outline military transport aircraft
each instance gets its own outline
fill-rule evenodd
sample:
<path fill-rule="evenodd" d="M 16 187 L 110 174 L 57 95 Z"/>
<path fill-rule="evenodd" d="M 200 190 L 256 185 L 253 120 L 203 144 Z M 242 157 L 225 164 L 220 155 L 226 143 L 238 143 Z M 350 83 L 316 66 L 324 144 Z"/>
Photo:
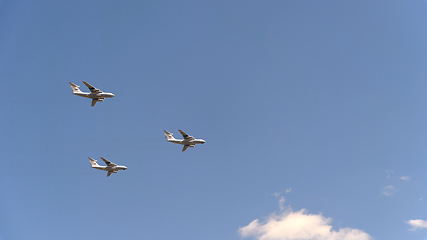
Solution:
<path fill-rule="evenodd" d="M 178 130 L 184 138 L 185 139 L 175 139 L 173 136 L 173 134 L 165 130 L 164 131 L 164 135 L 165 135 L 168 142 L 172 142 L 172 143 L 184 145 L 182 151 L 182 152 L 186 151 L 188 147 L 195 147 L 196 144 L 202 144 L 206 143 L 206 141 L 202 139 L 195 139 L 194 137 L 190 136 L 183 131 L 182 130 Z"/>
<path fill-rule="evenodd" d="M 97 102 L 103 102 L 105 98 L 111 98 L 115 96 L 113 93 L 108 93 L 94 87 L 88 83 L 84 81 L 82 81 L 88 88 L 90 91 L 90 93 L 80 91 L 80 86 L 79 86 L 71 82 L 69 83 L 73 93 L 75 95 L 88 98 L 92 99 L 91 107 L 95 106 Z"/>
<path fill-rule="evenodd" d="M 125 166 L 118 165 L 114 163 L 113 163 L 106 159 L 102 157 L 99 158 L 105 162 L 107 166 L 102 166 L 98 165 L 97 160 L 94 159 L 90 157 L 88 157 L 91 167 L 97 169 L 107 171 L 107 177 L 111 175 L 112 173 L 116 173 L 120 170 L 125 170 L 128 168 Z"/>

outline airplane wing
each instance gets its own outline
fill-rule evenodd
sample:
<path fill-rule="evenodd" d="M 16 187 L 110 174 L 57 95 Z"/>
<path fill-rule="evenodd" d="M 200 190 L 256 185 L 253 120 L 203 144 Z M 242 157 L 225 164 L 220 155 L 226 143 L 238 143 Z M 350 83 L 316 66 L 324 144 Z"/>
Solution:
<path fill-rule="evenodd" d="M 107 173 L 107 177 L 111 175 L 111 174 L 115 172 L 112 171 L 108 171 Z"/>
<path fill-rule="evenodd" d="M 194 139 L 194 137 L 190 136 L 183 131 L 182 130 L 178 130 L 184 138 L 184 139 L 189 140 Z"/>
<path fill-rule="evenodd" d="M 105 158 L 104 157 L 100 157 L 102 161 L 103 160 L 107 165 L 108 166 L 117 166 L 117 164 L 113 163 Z"/>
<path fill-rule="evenodd" d="M 92 99 L 91 106 L 94 107 L 98 101 L 98 99 Z"/>
<path fill-rule="evenodd" d="M 94 87 L 88 83 L 84 81 L 82 81 L 88 88 L 91 92 L 92 93 L 99 93 L 103 92 L 101 90 Z"/>
<path fill-rule="evenodd" d="M 182 151 L 183 152 L 187 150 L 187 148 L 191 145 L 184 145 Z"/>
<path fill-rule="evenodd" d="M 92 99 L 91 105 L 93 108 L 96 104 L 96 103 L 101 101 L 101 102 L 105 99 L 103 98 L 96 98 Z"/>

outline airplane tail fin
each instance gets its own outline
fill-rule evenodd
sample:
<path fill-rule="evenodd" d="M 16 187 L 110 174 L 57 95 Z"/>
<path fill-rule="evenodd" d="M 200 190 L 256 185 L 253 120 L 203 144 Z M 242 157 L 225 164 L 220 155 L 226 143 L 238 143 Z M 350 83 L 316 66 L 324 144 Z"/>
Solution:
<path fill-rule="evenodd" d="M 97 160 L 94 159 L 90 157 L 88 157 L 90 163 L 92 167 L 98 167 L 101 165 L 98 165 Z"/>
<path fill-rule="evenodd" d="M 81 87 L 71 82 L 69 82 L 71 88 L 73 93 L 79 93 L 81 92 L 80 88 Z"/>
<path fill-rule="evenodd" d="M 175 140 L 175 137 L 174 139 L 173 134 L 165 130 L 164 129 L 164 134 L 166 138 L 168 141 L 171 140 Z"/>

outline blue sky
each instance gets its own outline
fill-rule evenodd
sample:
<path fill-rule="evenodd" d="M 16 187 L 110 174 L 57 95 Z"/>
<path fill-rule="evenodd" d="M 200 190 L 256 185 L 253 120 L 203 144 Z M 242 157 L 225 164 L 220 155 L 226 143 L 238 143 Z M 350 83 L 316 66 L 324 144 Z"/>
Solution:
<path fill-rule="evenodd" d="M 333 240 L 347 228 L 354 229 L 359 239 L 415 240 L 427 238 L 426 186 L 427 98 L 427 3 L 422 0 L 256 0 L 110 1 L 0 0 L 0 68 L 2 113 L 0 141 L 3 170 L 0 176 L 0 240 L 38 239 L 180 239 L 229 240 L 236 239 L 293 240 L 297 237 L 289 232 L 295 216 L 302 220 L 294 231 L 331 227 L 321 240 Z M 91 108 L 89 100 L 72 95 L 67 82 L 85 80 L 106 91 L 114 92 L 117 96 Z M 185 129 L 189 134 L 208 140 L 206 144 L 182 153 L 180 146 L 167 143 L 162 134 L 163 128 L 177 133 L 177 129 Z M 87 156 L 104 156 L 117 163 L 127 165 L 130 169 L 107 178 L 104 172 L 90 169 Z M 280 223 L 280 228 L 271 227 L 273 222 Z M 315 218 L 315 226 L 305 224 Z"/>

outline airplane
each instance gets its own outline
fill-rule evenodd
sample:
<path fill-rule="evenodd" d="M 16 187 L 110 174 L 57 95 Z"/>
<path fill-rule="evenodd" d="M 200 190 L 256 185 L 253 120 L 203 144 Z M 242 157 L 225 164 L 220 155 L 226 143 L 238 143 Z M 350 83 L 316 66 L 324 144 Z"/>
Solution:
<path fill-rule="evenodd" d="M 84 81 L 82 81 L 88 88 L 90 91 L 90 93 L 80 91 L 80 86 L 79 86 L 71 82 L 69 82 L 73 94 L 79 96 L 89 98 L 93 99 L 92 100 L 91 107 L 95 106 L 97 102 L 103 102 L 105 98 L 111 98 L 115 96 L 113 93 L 108 93 L 94 87 L 88 83 Z"/>
<path fill-rule="evenodd" d="M 172 143 L 184 145 L 182 151 L 183 152 L 187 150 L 187 148 L 191 147 L 195 147 L 196 144 L 202 144 L 206 143 L 206 141 L 202 139 L 195 139 L 194 137 L 190 136 L 183 131 L 182 130 L 178 130 L 184 138 L 185 139 L 175 139 L 173 136 L 173 134 L 165 130 L 164 131 L 164 135 L 165 135 L 168 142 L 172 142 Z"/>
<path fill-rule="evenodd" d="M 108 166 L 104 166 L 98 165 L 97 160 L 94 159 L 90 157 L 88 157 L 91 167 L 97 169 L 107 171 L 107 177 L 111 175 L 112 173 L 116 173 L 120 170 L 126 170 L 127 168 L 126 166 L 118 165 L 114 163 L 113 163 L 106 159 L 102 157 L 100 157 L 106 164 Z"/>

